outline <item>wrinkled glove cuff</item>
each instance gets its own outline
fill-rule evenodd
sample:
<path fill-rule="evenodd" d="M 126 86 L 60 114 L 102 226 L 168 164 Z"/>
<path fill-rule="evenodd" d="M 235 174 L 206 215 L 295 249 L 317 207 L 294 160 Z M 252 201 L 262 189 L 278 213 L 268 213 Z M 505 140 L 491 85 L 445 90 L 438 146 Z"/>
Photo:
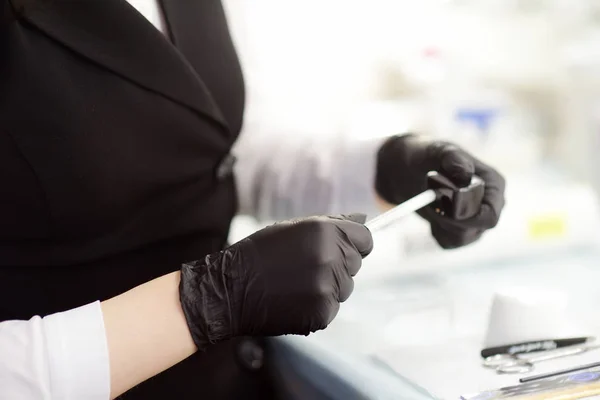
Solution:
<path fill-rule="evenodd" d="M 228 339 L 232 337 L 232 329 L 231 312 L 228 297 L 228 280 L 221 267 L 223 263 L 224 254 L 222 252 L 204 257 L 205 259 L 183 264 L 181 270 L 181 278 L 179 288 L 181 305 L 193 340 L 199 351 L 204 351 L 208 346 Z"/>

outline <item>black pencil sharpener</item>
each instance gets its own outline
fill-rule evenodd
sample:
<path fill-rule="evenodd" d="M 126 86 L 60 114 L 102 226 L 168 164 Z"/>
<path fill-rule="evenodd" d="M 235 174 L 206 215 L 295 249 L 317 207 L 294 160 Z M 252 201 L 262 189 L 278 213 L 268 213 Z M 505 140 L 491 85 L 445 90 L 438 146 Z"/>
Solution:
<path fill-rule="evenodd" d="M 458 187 L 449 179 L 435 171 L 430 171 L 427 176 L 427 185 L 429 189 L 433 189 L 436 194 L 436 199 L 431 205 L 437 213 L 443 216 L 457 220 L 463 220 L 468 219 L 474 216 L 479 212 L 484 195 L 485 185 L 484 181 L 478 176 L 473 176 L 469 185 L 465 187 Z"/>

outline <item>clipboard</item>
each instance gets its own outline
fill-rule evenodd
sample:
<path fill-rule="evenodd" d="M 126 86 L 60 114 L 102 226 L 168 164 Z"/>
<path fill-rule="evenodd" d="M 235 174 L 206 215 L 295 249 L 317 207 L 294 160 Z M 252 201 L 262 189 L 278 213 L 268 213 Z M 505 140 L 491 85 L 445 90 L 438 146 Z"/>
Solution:
<path fill-rule="evenodd" d="M 600 367 L 594 368 L 569 374 L 557 376 L 493 390 L 478 393 L 471 395 L 461 396 L 461 400 L 498 400 L 502 399 L 519 400 L 600 400 Z"/>

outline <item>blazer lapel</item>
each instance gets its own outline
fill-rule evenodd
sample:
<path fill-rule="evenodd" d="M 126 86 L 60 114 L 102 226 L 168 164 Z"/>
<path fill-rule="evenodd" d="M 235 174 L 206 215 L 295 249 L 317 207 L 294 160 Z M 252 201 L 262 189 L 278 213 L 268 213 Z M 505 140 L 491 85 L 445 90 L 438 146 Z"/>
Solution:
<path fill-rule="evenodd" d="M 208 89 L 222 112 L 232 131 L 236 134 L 241 128 L 242 124 L 245 99 L 243 75 L 237 54 L 228 28 L 227 19 L 221 0 L 159 0 L 163 13 L 173 43 L 199 75 L 204 79 Z M 211 60 L 207 63 L 206 54 L 210 54 Z"/>
<path fill-rule="evenodd" d="M 228 131 L 227 124 L 205 85 L 179 51 L 149 22 L 124 0 L 62 0 L 49 2 L 31 9 L 23 15 L 24 19 L 67 47 L 88 59 L 129 80 L 145 88 L 186 106 L 211 119 Z"/>

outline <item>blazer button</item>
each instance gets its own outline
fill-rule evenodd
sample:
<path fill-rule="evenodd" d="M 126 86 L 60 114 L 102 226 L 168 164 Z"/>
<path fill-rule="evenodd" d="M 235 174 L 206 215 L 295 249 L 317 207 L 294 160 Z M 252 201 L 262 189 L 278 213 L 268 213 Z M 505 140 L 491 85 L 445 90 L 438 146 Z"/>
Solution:
<path fill-rule="evenodd" d="M 227 179 L 233 175 L 234 166 L 236 161 L 237 160 L 235 156 L 231 154 L 227 154 L 221 161 L 218 166 L 216 170 L 216 177 L 219 181 Z"/>

